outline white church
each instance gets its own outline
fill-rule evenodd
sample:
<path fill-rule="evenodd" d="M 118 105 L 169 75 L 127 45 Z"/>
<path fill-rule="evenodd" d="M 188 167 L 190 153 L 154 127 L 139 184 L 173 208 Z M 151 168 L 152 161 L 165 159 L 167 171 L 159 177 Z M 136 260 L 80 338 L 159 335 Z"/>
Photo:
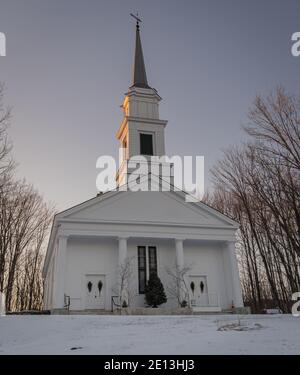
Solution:
<path fill-rule="evenodd" d="M 147 174 L 142 178 L 148 182 L 149 177 L 158 184 L 158 191 L 123 191 L 120 187 L 125 183 L 129 171 L 126 167 L 127 160 L 134 155 L 159 156 L 165 155 L 165 142 L 164 133 L 167 122 L 159 118 L 159 103 L 161 99 L 156 90 L 148 85 L 140 37 L 139 22 L 137 22 L 133 77 L 133 81 L 124 99 L 123 105 L 124 117 L 116 136 L 124 153 L 124 159 L 116 175 L 117 188 L 102 194 L 57 214 L 54 218 L 43 269 L 44 287 L 44 308 L 58 313 L 68 309 L 72 311 L 105 312 L 117 307 L 125 307 L 133 309 L 146 308 L 145 297 L 145 289 L 150 273 L 155 272 L 161 279 L 168 301 L 159 307 L 169 310 L 187 307 L 191 310 L 201 312 L 220 312 L 243 307 L 243 302 L 235 246 L 238 223 L 201 202 L 186 202 L 185 193 L 171 188 L 167 191 L 160 188 L 164 179 L 160 173 L 154 176 Z"/>

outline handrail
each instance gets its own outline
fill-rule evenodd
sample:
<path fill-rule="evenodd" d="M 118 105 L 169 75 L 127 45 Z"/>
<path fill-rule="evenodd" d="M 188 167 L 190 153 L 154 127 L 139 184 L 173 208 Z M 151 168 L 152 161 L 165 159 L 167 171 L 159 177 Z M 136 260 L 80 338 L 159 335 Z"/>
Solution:
<path fill-rule="evenodd" d="M 118 298 L 118 299 L 121 297 L 117 296 L 111 296 L 111 312 L 115 311 L 114 310 L 114 306 L 119 307 L 121 307 L 121 305 L 116 303 L 114 299 L 114 298 Z"/>
<path fill-rule="evenodd" d="M 69 311 L 70 307 L 70 296 L 69 296 L 65 294 L 64 295 L 64 308 L 68 309 L 66 310 Z"/>

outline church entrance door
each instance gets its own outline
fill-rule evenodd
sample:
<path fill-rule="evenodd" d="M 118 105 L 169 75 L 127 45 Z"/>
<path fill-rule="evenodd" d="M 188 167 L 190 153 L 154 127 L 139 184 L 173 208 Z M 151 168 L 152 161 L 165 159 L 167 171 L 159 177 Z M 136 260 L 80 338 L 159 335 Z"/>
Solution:
<path fill-rule="evenodd" d="M 105 289 L 106 291 L 105 282 L 105 275 L 96 275 L 92 274 L 94 275 L 86 275 L 85 282 L 86 297 L 85 302 L 85 308 L 88 309 L 104 309 L 105 307 Z"/>
<path fill-rule="evenodd" d="M 191 301 L 191 305 L 194 306 L 209 306 L 209 302 L 207 286 L 207 277 L 205 276 L 200 276 L 196 275 L 194 276 L 190 276 L 189 284 Z"/>

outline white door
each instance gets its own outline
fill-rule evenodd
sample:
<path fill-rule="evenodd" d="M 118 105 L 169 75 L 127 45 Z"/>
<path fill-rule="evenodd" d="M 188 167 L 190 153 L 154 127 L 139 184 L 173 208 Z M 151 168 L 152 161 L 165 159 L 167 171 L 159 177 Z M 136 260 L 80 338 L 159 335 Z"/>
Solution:
<path fill-rule="evenodd" d="M 189 285 L 191 301 L 192 306 L 209 306 L 208 292 L 207 287 L 207 277 L 205 276 L 199 276 L 195 275 L 197 276 L 190 276 L 189 281 Z"/>
<path fill-rule="evenodd" d="M 104 309 L 105 307 L 105 276 L 103 275 L 86 275 L 85 280 L 85 291 L 86 295 L 85 306 L 86 309 Z"/>

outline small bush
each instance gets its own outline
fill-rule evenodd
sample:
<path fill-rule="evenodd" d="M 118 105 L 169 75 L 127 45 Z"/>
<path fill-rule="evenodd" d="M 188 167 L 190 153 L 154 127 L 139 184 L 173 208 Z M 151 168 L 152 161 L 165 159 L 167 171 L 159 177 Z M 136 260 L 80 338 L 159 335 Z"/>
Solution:
<path fill-rule="evenodd" d="M 181 303 L 181 307 L 183 308 L 187 307 L 187 301 L 185 300 L 184 299 Z"/>
<path fill-rule="evenodd" d="M 150 274 L 149 280 L 146 286 L 145 291 L 145 297 L 147 304 L 153 307 L 157 307 L 162 304 L 167 302 L 167 298 L 164 289 L 163 285 L 160 279 L 157 275 L 156 273 L 151 273 L 153 274 Z"/>

